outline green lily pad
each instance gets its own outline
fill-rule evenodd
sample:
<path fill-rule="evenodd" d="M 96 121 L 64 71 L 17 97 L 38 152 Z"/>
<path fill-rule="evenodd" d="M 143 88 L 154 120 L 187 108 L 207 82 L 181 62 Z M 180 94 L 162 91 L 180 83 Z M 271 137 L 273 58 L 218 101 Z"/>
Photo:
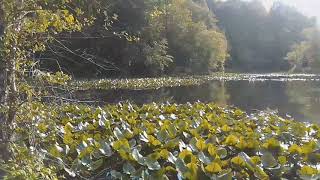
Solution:
<path fill-rule="evenodd" d="M 126 162 L 123 166 L 123 172 L 126 174 L 130 174 L 128 175 L 132 174 L 136 171 L 135 168 L 130 164 L 132 163 Z"/>
<path fill-rule="evenodd" d="M 264 152 L 262 156 L 261 157 L 261 161 L 264 167 L 267 168 L 273 168 L 277 166 L 278 164 L 278 163 L 274 157 L 270 152 Z"/>

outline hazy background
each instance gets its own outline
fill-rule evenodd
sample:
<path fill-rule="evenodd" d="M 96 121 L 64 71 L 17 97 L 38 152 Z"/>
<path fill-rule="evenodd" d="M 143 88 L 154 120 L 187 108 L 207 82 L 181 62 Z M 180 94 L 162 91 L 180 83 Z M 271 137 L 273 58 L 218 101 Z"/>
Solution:
<path fill-rule="evenodd" d="M 292 6 L 296 8 L 304 14 L 308 16 L 313 16 L 317 17 L 317 21 L 319 25 L 320 23 L 319 24 L 320 14 L 320 9 L 319 11 L 320 5 L 320 0 L 259 0 L 262 1 L 268 8 L 271 7 L 274 2 L 282 2 L 288 5 Z"/>

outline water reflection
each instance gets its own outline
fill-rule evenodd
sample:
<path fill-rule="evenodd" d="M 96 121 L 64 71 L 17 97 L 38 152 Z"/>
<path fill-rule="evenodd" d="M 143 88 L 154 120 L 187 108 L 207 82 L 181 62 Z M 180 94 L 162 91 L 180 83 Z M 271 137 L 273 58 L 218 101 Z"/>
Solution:
<path fill-rule="evenodd" d="M 281 116 L 291 116 L 298 120 L 307 121 L 320 122 L 320 82 L 316 81 L 292 81 L 288 82 L 278 81 L 258 81 L 254 82 L 248 81 L 229 81 L 225 82 L 221 81 L 212 81 L 209 83 L 198 86 L 163 88 L 155 90 L 100 90 L 83 92 L 79 92 L 77 96 L 83 100 L 93 98 L 99 100 L 101 104 L 108 103 L 117 103 L 121 101 L 129 101 L 139 104 L 155 102 L 171 102 L 182 103 L 199 101 L 204 102 L 214 102 L 220 105 L 233 105 L 241 108 L 249 112 L 269 109 L 278 111 Z"/>

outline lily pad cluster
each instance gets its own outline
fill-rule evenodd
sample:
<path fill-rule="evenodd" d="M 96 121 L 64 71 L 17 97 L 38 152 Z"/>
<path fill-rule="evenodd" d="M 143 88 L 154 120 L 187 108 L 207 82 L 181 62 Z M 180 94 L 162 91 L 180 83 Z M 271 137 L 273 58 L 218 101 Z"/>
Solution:
<path fill-rule="evenodd" d="M 47 164 L 56 166 L 57 174 L 65 178 L 96 178 L 119 179 L 232 179 L 276 179 L 280 178 L 291 179 L 318 179 L 320 162 L 320 126 L 316 124 L 310 124 L 284 119 L 272 113 L 261 112 L 249 115 L 239 109 L 230 107 L 223 108 L 211 103 L 207 104 L 199 103 L 189 104 L 154 104 L 139 105 L 129 104 L 108 105 L 102 108 L 74 104 L 60 106 L 54 105 L 35 104 L 24 108 L 34 117 L 36 128 L 36 132 L 33 137 L 36 146 L 31 148 L 36 150 L 44 157 Z"/>
<path fill-rule="evenodd" d="M 283 74 L 279 73 L 275 74 L 247 74 L 225 73 L 214 73 L 210 75 L 196 76 L 168 77 L 152 78 L 143 78 L 121 79 L 104 79 L 85 81 L 74 81 L 69 84 L 75 90 L 80 90 L 105 89 L 103 90 L 112 89 L 157 89 L 163 87 L 190 86 L 199 85 L 215 80 L 233 81 L 237 80 L 258 81 L 265 81 L 269 80 L 276 81 L 320 81 L 320 75 L 312 74 Z"/>

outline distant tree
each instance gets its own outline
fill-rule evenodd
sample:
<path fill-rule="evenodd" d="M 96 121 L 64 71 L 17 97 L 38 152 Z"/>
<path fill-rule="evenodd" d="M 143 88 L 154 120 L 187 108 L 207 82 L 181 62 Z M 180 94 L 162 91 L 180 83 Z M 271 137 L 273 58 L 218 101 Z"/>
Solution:
<path fill-rule="evenodd" d="M 295 44 L 287 55 L 285 59 L 289 61 L 289 62 L 292 66 L 290 72 L 297 71 L 307 71 L 305 70 L 314 71 L 319 71 L 320 69 L 320 34 L 319 30 L 315 27 L 316 28 L 309 28 L 304 30 L 303 33 L 305 40 Z"/>
<path fill-rule="evenodd" d="M 305 28 L 312 27 L 314 23 L 313 19 L 308 18 L 300 13 L 295 9 L 287 6 L 281 3 L 275 3 L 268 12 L 260 1 L 243 1 L 239 0 L 217 1 L 210 0 L 211 7 L 217 15 L 221 29 L 225 30 L 230 46 L 231 61 L 228 63 L 228 67 L 235 71 L 258 72 L 283 71 L 289 69 L 289 64 L 283 60 L 292 45 L 304 39 L 301 33 Z"/>
<path fill-rule="evenodd" d="M 298 69 L 302 70 L 301 69 L 306 66 L 307 62 L 307 60 L 305 56 L 306 51 L 310 48 L 309 44 L 306 42 L 301 42 L 301 43 L 293 45 L 291 53 L 290 51 L 285 58 L 285 59 L 289 61 L 289 62 L 293 67 L 288 71 L 291 72 L 292 72 Z"/>
<path fill-rule="evenodd" d="M 177 68 L 180 66 L 188 68 L 195 73 L 204 73 L 219 70 L 223 70 L 224 63 L 228 56 L 227 49 L 227 41 L 224 33 L 220 31 L 216 25 L 217 20 L 209 10 L 204 0 L 199 3 L 189 0 L 178 0 L 170 2 L 172 3 L 169 9 L 168 31 L 169 53 L 171 53 L 175 59 Z"/>

